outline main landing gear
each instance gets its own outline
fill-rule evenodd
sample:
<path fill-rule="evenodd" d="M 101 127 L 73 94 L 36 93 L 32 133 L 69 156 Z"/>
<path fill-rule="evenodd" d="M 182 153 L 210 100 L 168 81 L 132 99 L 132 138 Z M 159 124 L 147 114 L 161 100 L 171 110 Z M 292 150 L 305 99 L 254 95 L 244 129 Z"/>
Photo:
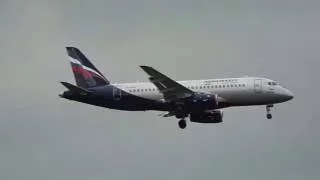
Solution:
<path fill-rule="evenodd" d="M 181 119 L 178 121 L 178 125 L 180 129 L 185 129 L 187 125 L 186 120 L 187 116 L 188 118 L 188 112 L 187 114 L 183 106 L 178 106 L 175 110 L 175 115 L 177 119 Z"/>
<path fill-rule="evenodd" d="M 187 121 L 183 118 L 184 119 L 179 120 L 178 124 L 180 129 L 185 129 L 187 125 L 186 122 Z"/>
<path fill-rule="evenodd" d="M 267 119 L 272 119 L 272 114 L 269 112 L 271 112 L 271 108 L 275 105 L 272 104 L 270 104 L 266 106 L 267 116 L 266 114 Z"/>

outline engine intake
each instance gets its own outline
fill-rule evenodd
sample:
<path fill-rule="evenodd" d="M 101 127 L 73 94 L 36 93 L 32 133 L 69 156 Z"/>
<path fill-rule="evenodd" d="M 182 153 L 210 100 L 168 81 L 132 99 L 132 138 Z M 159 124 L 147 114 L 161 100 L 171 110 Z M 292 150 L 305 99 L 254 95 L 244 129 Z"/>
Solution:
<path fill-rule="evenodd" d="M 195 113 L 191 113 L 190 116 L 190 121 L 198 123 L 219 123 L 223 122 L 223 112 L 220 110 L 216 110 L 214 111 L 207 112 Z"/>

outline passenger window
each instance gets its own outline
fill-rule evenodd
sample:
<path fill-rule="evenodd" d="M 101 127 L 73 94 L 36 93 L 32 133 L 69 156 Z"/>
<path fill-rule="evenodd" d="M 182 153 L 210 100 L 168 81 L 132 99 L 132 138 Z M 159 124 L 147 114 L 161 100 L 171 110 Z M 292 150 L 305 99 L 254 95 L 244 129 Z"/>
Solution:
<path fill-rule="evenodd" d="M 231 88 L 233 87 L 232 83 L 231 86 L 230 84 Z"/>

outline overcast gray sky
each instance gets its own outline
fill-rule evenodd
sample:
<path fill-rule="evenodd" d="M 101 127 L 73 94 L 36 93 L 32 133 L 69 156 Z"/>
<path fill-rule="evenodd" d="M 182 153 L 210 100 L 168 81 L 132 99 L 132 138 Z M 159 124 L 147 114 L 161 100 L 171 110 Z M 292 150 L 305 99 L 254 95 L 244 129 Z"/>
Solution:
<path fill-rule="evenodd" d="M 1 0 L 0 11 L 0 160 L 0 179 L 5 180 L 47 180 L 154 179 L 218 179 L 268 180 L 272 179 L 291 180 L 299 179 L 316 180 L 320 179 L 320 148 L 319 95 L 320 3 L 316 0 L 221 0 L 215 1 L 165 0 L 161 1 L 151 0 L 52 1 L 34 0 L 23 1 Z M 262 76 L 277 80 L 295 93 L 294 101 L 274 106 L 274 120 L 265 120 L 265 107 L 235 108 L 225 109 L 224 123 L 215 125 L 191 124 L 182 132 L 177 126 L 177 120 L 173 118 L 166 119 L 158 117 L 159 112 L 120 112 L 68 101 L 58 98 L 58 93 L 65 89 L 57 82 L 62 81 L 74 82 L 64 47 L 70 45 L 79 47 L 112 82 L 147 81 L 147 75 L 139 69 L 137 65 L 151 65 L 176 80 L 250 76 Z"/>

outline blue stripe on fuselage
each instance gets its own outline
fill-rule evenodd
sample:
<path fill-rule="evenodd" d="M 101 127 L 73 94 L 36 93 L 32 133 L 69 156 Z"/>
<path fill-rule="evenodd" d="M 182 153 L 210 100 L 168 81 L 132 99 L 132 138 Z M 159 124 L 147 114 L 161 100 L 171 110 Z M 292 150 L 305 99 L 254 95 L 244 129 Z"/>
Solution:
<path fill-rule="evenodd" d="M 112 85 L 105 85 L 107 86 L 103 86 L 91 88 L 90 87 L 89 91 L 92 92 L 90 96 L 82 97 L 77 96 L 70 99 L 77 101 L 89 104 L 108 108 L 112 109 L 132 111 L 158 110 L 159 111 L 169 111 L 171 110 L 171 106 L 167 103 L 160 101 L 152 100 L 136 96 L 132 94 L 130 94 Z M 119 93 L 117 94 L 114 93 Z"/>

